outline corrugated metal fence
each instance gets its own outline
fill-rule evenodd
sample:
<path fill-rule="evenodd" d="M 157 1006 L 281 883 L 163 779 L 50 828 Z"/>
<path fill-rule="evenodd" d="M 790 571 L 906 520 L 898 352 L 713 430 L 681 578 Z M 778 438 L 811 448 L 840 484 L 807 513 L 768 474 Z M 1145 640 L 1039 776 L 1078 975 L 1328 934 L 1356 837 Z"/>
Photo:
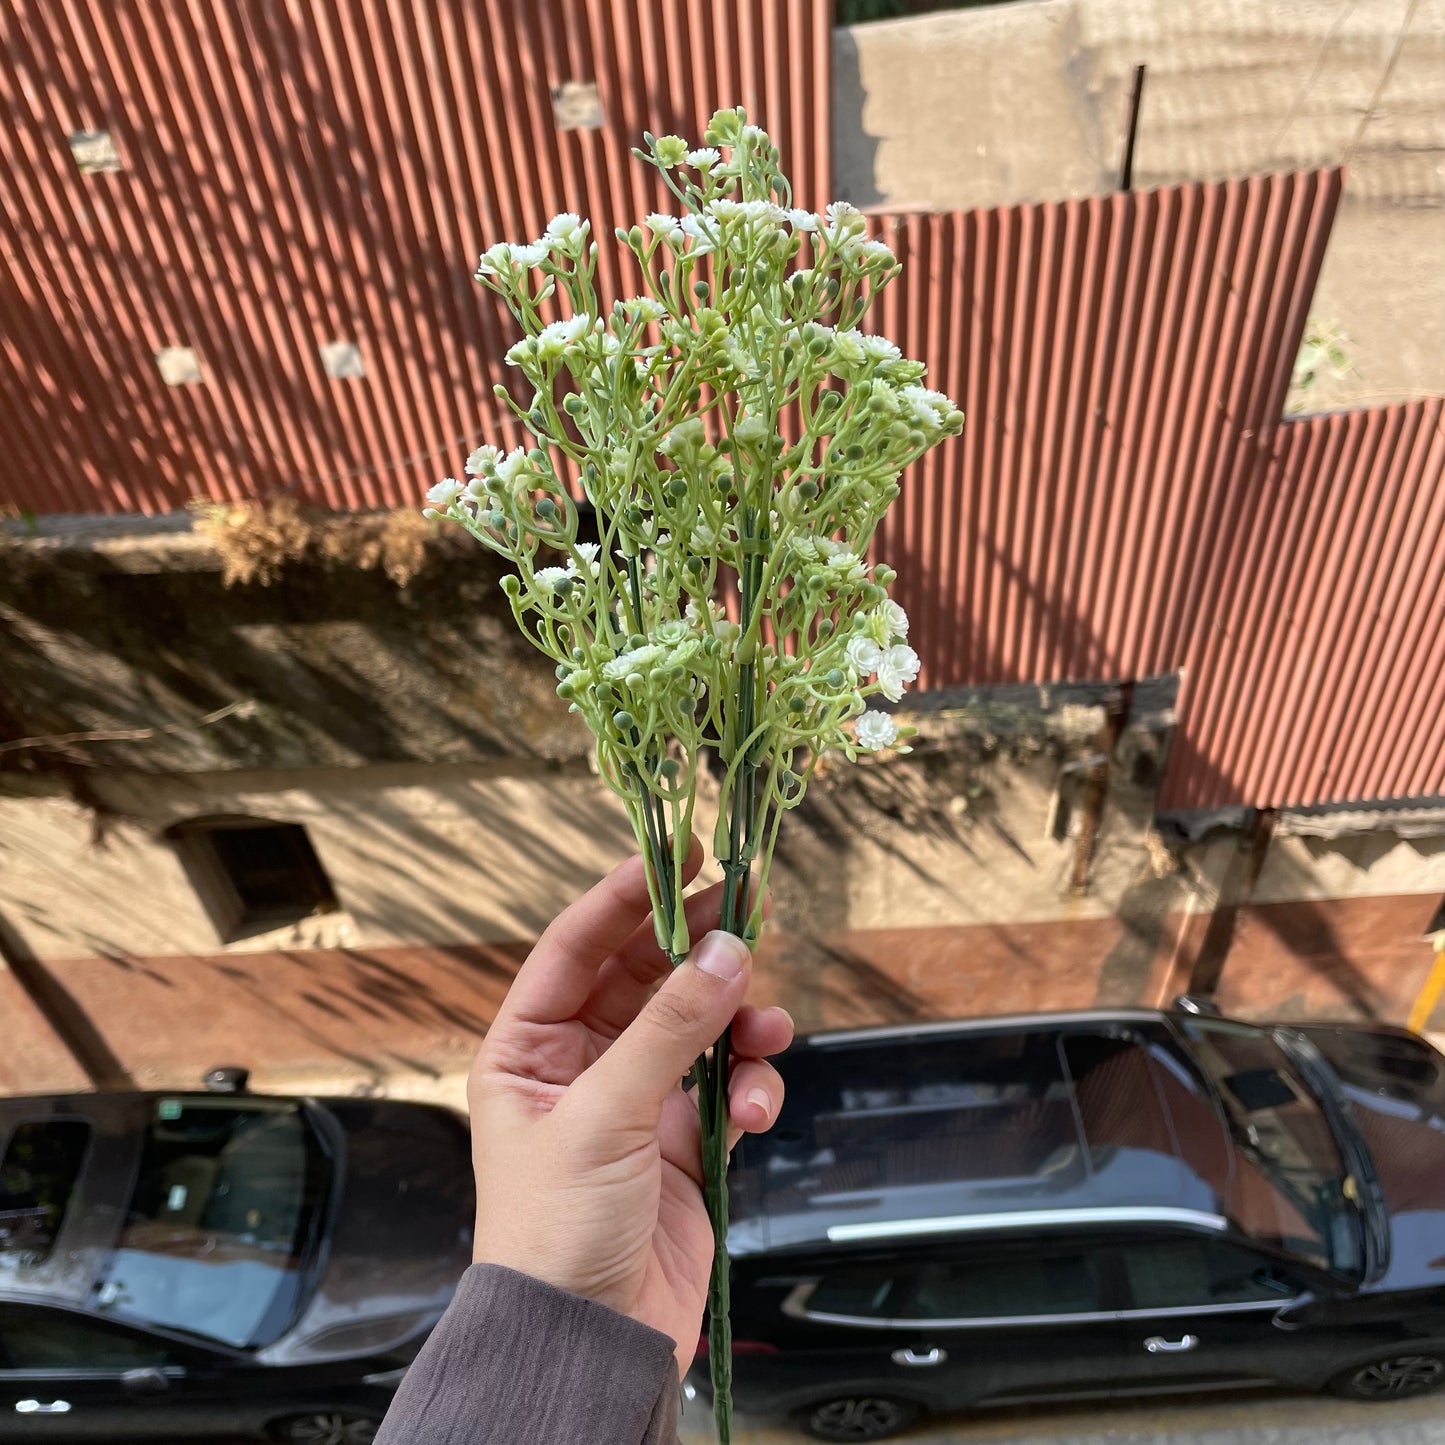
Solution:
<path fill-rule="evenodd" d="M 498 239 L 531 239 L 564 204 L 591 217 L 599 235 L 667 203 L 664 190 L 629 154 L 645 130 L 698 138 L 713 109 L 741 103 L 769 126 L 788 156 L 801 204 L 821 204 L 828 190 L 832 4 L 823 0 L 404 0 L 307 0 L 236 6 L 204 0 L 5 0 L 0 5 L 0 84 L 11 123 L 0 129 L 0 234 L 9 272 L 0 299 L 0 388 L 25 404 L 7 408 L 5 500 L 40 511 L 171 512 L 195 497 L 240 498 L 288 487 L 307 500 L 346 509 L 409 504 L 480 437 L 521 440 L 493 395 L 507 318 L 467 273 L 477 254 Z M 108 131 L 123 169 L 80 173 L 67 138 Z M 198 352 L 202 384 L 164 385 L 154 353 L 173 346 Z M 340 340 L 357 344 L 365 377 L 328 378 L 318 348 Z M 613 248 L 603 246 L 602 284 L 615 286 Z"/>
<path fill-rule="evenodd" d="M 714 107 L 741 102 L 776 133 L 804 205 L 829 199 L 832 7 L 828 0 L 416 0 L 294 0 L 239 8 L 197 0 L 0 0 L 0 84 L 12 121 L 0 133 L 0 238 L 8 264 L 0 305 L 0 385 L 7 395 L 1 499 L 43 511 L 168 512 L 199 496 L 242 499 L 281 489 L 341 509 L 407 504 L 479 439 L 521 440 L 492 395 L 510 330 L 467 268 L 487 243 L 534 236 L 563 204 L 590 215 L 600 235 L 666 201 L 628 152 L 644 130 L 697 136 Z M 1307 803 L 1445 792 L 1441 415 L 1436 403 L 1279 424 L 1285 390 L 1341 188 L 1338 172 L 1314 172 L 979 212 L 876 219 L 907 264 L 871 324 L 897 339 L 968 412 L 967 431 L 916 469 L 878 545 L 897 566 L 929 685 L 1124 678 L 1184 670 L 1183 713 L 1161 802 L 1170 808 Z M 81 172 L 68 138 L 106 130 L 122 169 Z M 194 347 L 202 383 L 165 386 L 154 353 Z M 327 377 L 318 348 L 353 341 L 366 375 Z M 622 283 L 604 246 L 603 287 Z"/>

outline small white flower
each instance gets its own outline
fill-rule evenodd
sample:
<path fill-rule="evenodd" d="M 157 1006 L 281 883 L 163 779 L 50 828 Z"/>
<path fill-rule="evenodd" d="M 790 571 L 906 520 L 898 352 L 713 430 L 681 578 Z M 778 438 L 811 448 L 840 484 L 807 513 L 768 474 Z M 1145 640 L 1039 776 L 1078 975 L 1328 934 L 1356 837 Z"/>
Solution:
<path fill-rule="evenodd" d="M 476 272 L 477 276 L 510 274 L 512 253 L 512 247 L 506 243 L 497 243 L 481 255 Z"/>
<path fill-rule="evenodd" d="M 610 679 L 617 679 L 644 671 L 664 655 L 664 649 L 654 644 L 645 644 L 637 648 L 626 651 L 608 660 L 603 667 L 604 676 Z"/>
<path fill-rule="evenodd" d="M 668 236 L 676 233 L 683 228 L 679 219 L 669 214 L 657 213 L 651 213 L 645 219 L 645 224 L 657 235 Z"/>
<path fill-rule="evenodd" d="M 721 159 L 720 153 L 716 148 L 705 147 L 688 151 L 685 157 L 687 164 L 700 168 L 710 168 L 718 163 Z"/>
<path fill-rule="evenodd" d="M 816 213 L 802 208 L 790 208 L 785 213 L 786 218 L 796 232 L 816 232 L 819 225 L 819 218 Z"/>
<path fill-rule="evenodd" d="M 500 449 L 491 445 L 485 445 L 473 450 L 465 464 L 466 473 L 473 476 L 484 475 L 495 467 L 495 463 L 501 455 Z"/>
<path fill-rule="evenodd" d="M 895 253 L 887 244 L 880 240 L 873 239 L 862 242 L 853 253 L 857 258 L 867 261 L 891 261 L 896 259 Z"/>
<path fill-rule="evenodd" d="M 682 232 L 693 241 L 692 254 L 697 255 L 707 254 L 715 249 L 715 228 L 712 232 L 705 228 L 698 216 L 691 214 L 682 218 L 679 224 Z"/>
<path fill-rule="evenodd" d="M 464 485 L 460 480 L 453 478 L 446 478 L 430 488 L 426 494 L 426 501 L 438 507 L 448 506 L 464 491 Z"/>
<path fill-rule="evenodd" d="M 865 353 L 869 359 L 878 362 L 896 361 L 901 359 L 901 352 L 895 344 L 885 337 L 865 333 L 860 339 Z"/>
<path fill-rule="evenodd" d="M 855 738 L 859 747 L 869 751 L 877 751 L 890 746 L 898 739 L 898 726 L 889 714 L 871 709 L 859 716 L 854 725 Z"/>
<path fill-rule="evenodd" d="M 504 358 L 507 364 L 525 368 L 526 364 L 535 359 L 538 353 L 538 346 L 537 341 L 530 337 L 523 337 L 506 351 Z"/>
<path fill-rule="evenodd" d="M 473 477 L 468 483 L 465 489 L 465 496 L 477 500 L 485 499 L 487 495 L 486 486 L 484 480 L 478 477 Z"/>
<path fill-rule="evenodd" d="M 904 644 L 896 644 L 885 651 L 876 670 L 880 689 L 886 697 L 894 701 L 901 699 L 906 686 L 917 678 L 921 664 L 917 653 L 910 647 Z"/>
<path fill-rule="evenodd" d="M 533 243 L 524 245 L 512 245 L 511 250 L 511 259 L 515 265 L 525 268 L 531 268 L 540 264 L 549 253 L 550 247 L 543 238 Z"/>
<path fill-rule="evenodd" d="M 899 638 L 907 638 L 909 627 L 909 620 L 905 609 L 893 599 L 888 598 L 881 603 L 878 610 L 893 636 Z"/>
<path fill-rule="evenodd" d="M 657 321 L 668 314 L 666 306 L 652 297 L 639 296 L 625 300 L 622 304 L 625 313 L 629 320 L 648 322 Z"/>
<path fill-rule="evenodd" d="M 585 315 L 578 315 L 566 320 L 554 321 L 545 326 L 535 339 L 538 355 L 545 360 L 559 357 L 589 330 L 592 324 L 592 317 Z"/>
<path fill-rule="evenodd" d="M 573 549 L 585 563 L 596 565 L 597 560 L 600 549 L 599 544 L 588 542 L 576 542 Z"/>
<path fill-rule="evenodd" d="M 869 675 L 877 671 L 884 658 L 884 649 L 871 638 L 863 635 L 854 635 L 847 644 L 846 655 L 849 663 L 862 674 Z"/>
<path fill-rule="evenodd" d="M 575 213 L 565 212 L 557 215 L 550 221 L 546 229 L 546 236 L 563 241 L 569 240 L 580 232 L 583 224 L 580 217 Z"/>
<path fill-rule="evenodd" d="M 526 462 L 526 453 L 524 449 L 518 448 L 502 457 L 496 464 L 496 475 L 505 485 L 512 485 L 522 473 Z"/>
<path fill-rule="evenodd" d="M 573 574 L 568 568 L 552 566 L 540 569 L 534 572 L 533 577 L 534 583 L 548 593 L 555 593 L 559 583 L 570 580 Z"/>

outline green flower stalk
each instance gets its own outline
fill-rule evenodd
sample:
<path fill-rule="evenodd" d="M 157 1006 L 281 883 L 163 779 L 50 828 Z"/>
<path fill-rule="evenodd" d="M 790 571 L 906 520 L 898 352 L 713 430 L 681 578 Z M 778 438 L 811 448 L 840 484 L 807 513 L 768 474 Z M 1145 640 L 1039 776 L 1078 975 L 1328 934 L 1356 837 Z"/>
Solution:
<path fill-rule="evenodd" d="M 899 700 L 920 669 L 904 611 L 887 594 L 895 572 L 864 557 L 907 465 L 963 425 L 950 399 L 921 385 L 925 367 L 858 323 L 900 264 L 852 205 L 837 202 L 820 215 L 793 207 L 776 146 L 737 109 L 714 115 L 700 150 L 668 135 L 633 153 L 659 169 L 680 214 L 653 214 L 615 238 L 638 259 L 646 293 L 603 306 L 595 289 L 597 248 L 586 220 L 565 212 L 531 245 L 498 244 L 482 255 L 476 278 L 503 298 L 524 333 L 506 356 L 532 387 L 528 405 L 497 388 L 536 438 L 536 447 L 506 453 L 484 445 L 466 460 L 467 481 L 449 478 L 428 492 L 428 513 L 453 519 L 516 567 L 502 582 L 520 628 L 557 665 L 558 693 L 594 732 L 600 775 L 624 803 L 645 858 L 659 944 L 677 965 L 690 948 L 681 877 L 694 823 L 700 774 L 711 751 L 722 773 L 714 853 L 725 875 L 721 925 L 755 945 L 779 827 L 827 751 L 906 750 L 907 729 L 869 699 Z M 717 1244 L 709 1299 L 710 1357 L 719 1440 L 731 1440 L 726 1164 L 728 1036 L 696 1064 L 708 1208 Z M 587 540 L 564 471 L 576 476 L 595 513 L 597 542 Z"/>

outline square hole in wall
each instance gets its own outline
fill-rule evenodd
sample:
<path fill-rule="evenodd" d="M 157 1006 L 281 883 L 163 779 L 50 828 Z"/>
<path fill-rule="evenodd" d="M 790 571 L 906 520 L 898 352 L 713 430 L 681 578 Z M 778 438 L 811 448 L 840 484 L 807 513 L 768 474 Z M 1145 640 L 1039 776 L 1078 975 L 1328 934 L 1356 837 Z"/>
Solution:
<path fill-rule="evenodd" d="M 556 125 L 559 130 L 599 129 L 604 123 L 604 114 L 596 81 L 571 80 L 553 88 L 551 94 Z"/>
<path fill-rule="evenodd" d="M 336 341 L 320 344 L 319 351 L 326 375 L 335 379 L 364 378 L 365 372 L 359 347 L 352 341 Z"/>
<path fill-rule="evenodd" d="M 166 347 L 155 352 L 155 358 L 163 381 L 170 386 L 198 384 L 203 380 L 198 354 L 193 347 Z"/>
<path fill-rule="evenodd" d="M 120 172 L 123 167 L 112 136 L 109 131 L 85 131 L 71 134 L 68 138 L 69 148 L 78 170 L 83 174 Z"/>
<path fill-rule="evenodd" d="M 246 817 L 220 817 L 194 820 L 168 830 L 189 877 L 222 942 L 228 943 L 340 908 L 334 889 L 303 825 Z"/>

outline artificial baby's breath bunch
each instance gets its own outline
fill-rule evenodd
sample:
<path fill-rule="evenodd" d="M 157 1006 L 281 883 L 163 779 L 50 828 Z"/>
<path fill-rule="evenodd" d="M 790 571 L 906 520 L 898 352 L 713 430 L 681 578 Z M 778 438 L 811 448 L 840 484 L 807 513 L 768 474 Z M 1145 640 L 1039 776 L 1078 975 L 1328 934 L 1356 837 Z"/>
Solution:
<path fill-rule="evenodd" d="M 558 691 L 595 733 L 600 773 L 625 804 L 646 859 L 660 945 L 679 963 L 690 945 L 681 894 L 701 771 L 711 750 L 723 773 L 714 850 L 725 877 L 721 926 L 755 943 L 781 815 L 798 804 L 822 755 L 902 747 L 907 731 L 870 700 L 898 701 L 920 670 L 903 609 L 886 594 L 895 572 L 864 557 L 907 465 L 963 425 L 950 399 L 920 385 L 926 368 L 858 327 L 870 303 L 900 268 L 887 244 L 867 237 L 863 214 L 841 201 L 820 214 L 794 208 L 775 145 L 737 109 L 714 115 L 701 150 L 651 135 L 637 157 L 657 167 L 680 209 L 615 234 L 640 263 L 646 293 L 602 306 L 595 289 L 597 247 L 586 221 L 565 212 L 531 245 L 497 244 L 482 256 L 476 278 L 502 296 L 524 333 L 507 354 L 535 392 L 525 407 L 500 388 L 538 442 L 531 450 L 477 449 L 465 463 L 469 480 L 447 479 L 428 492 L 429 514 L 451 517 L 516 567 L 502 582 L 522 631 L 557 664 Z M 720 1438 L 730 1439 L 731 1344 L 727 1326 L 726 1157 L 728 1040 L 697 1064 L 708 1204 L 718 1248 L 710 1301 L 714 1395 Z M 554 463 L 568 461 L 594 514 L 596 542 L 584 539 L 578 505 Z"/>

